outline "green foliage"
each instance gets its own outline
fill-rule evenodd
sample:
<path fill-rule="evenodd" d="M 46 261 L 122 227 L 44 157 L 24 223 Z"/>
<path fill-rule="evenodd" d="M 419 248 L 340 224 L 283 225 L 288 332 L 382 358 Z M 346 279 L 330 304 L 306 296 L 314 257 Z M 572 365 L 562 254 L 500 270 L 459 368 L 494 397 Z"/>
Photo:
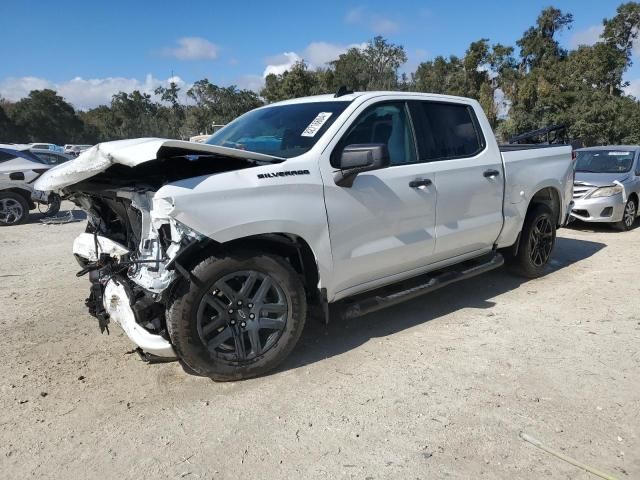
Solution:
<path fill-rule="evenodd" d="M 406 54 L 403 47 L 390 43 L 378 35 L 370 41 L 365 48 L 351 48 L 330 63 L 328 68 L 319 68 L 312 71 L 304 60 L 295 63 L 290 69 L 279 75 L 271 74 L 266 77 L 265 86 L 261 92 L 261 96 L 269 103 L 286 99 L 324 93 L 334 93 L 343 85 L 355 91 L 380 90 L 393 90 L 407 88 L 409 84 L 406 77 L 399 78 L 398 70 L 407 60 Z"/>
<path fill-rule="evenodd" d="M 239 89 L 235 86 L 222 87 L 212 84 L 206 78 L 197 82 L 187 91 L 187 95 L 194 104 L 186 108 L 186 125 L 189 132 L 210 133 L 213 124 L 225 124 L 242 114 L 263 104 L 257 94 L 252 91 Z"/>
<path fill-rule="evenodd" d="M 18 130 L 17 142 L 26 142 L 41 141 L 55 143 L 60 143 L 68 141 L 74 141 L 82 136 L 82 123 L 75 113 L 74 108 L 52 90 L 46 89 L 31 91 L 28 97 L 22 99 L 12 106 L 11 120 Z"/>

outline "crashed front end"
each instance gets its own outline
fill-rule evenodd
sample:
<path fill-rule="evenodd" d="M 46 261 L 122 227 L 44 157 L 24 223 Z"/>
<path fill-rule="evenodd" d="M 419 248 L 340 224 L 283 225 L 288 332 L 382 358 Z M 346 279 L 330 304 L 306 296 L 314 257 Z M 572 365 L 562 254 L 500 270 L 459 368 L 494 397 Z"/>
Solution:
<path fill-rule="evenodd" d="M 208 239 L 174 218 L 175 211 L 174 198 L 157 194 L 166 185 L 177 186 L 189 198 L 193 187 L 211 175 L 256 166 L 262 160 L 271 159 L 260 154 L 222 147 L 170 140 L 141 139 L 100 144 L 85 152 L 76 159 L 53 168 L 39 179 L 37 187 L 58 192 L 86 212 L 88 221 L 86 231 L 74 240 L 73 253 L 81 267 L 78 276 L 88 275 L 91 285 L 86 304 L 90 314 L 97 318 L 101 331 L 107 331 L 112 323 L 119 324 L 146 360 L 172 359 L 176 357 L 167 329 L 165 315 L 173 287 L 185 271 L 175 259 Z"/>
<path fill-rule="evenodd" d="M 111 321 L 119 324 L 132 341 L 149 357 L 175 357 L 166 328 L 165 309 L 171 286 L 179 274 L 175 269 L 176 256 L 194 242 L 202 241 L 202 236 L 167 216 L 167 201 L 163 199 L 154 202 L 154 191 L 115 190 L 97 193 L 79 192 L 70 192 L 67 198 L 82 208 L 88 215 L 87 231 L 75 239 L 72 251 L 82 268 L 78 275 L 88 274 L 91 282 L 90 296 L 85 300 L 90 313 L 98 319 L 101 331 L 107 330 Z"/>

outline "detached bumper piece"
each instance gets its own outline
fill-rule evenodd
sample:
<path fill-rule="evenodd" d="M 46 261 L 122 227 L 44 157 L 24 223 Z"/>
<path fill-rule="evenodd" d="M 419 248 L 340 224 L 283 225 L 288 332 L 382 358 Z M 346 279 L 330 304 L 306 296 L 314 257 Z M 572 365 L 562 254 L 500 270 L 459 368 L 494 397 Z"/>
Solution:
<path fill-rule="evenodd" d="M 143 351 L 158 357 L 165 357 L 176 358 L 176 355 L 171 344 L 164 338 L 161 335 L 153 334 L 137 323 L 134 311 L 131 307 L 131 297 L 124 283 L 112 278 L 107 283 L 104 289 L 103 297 L 105 310 L 108 314 L 110 319 L 119 324 L 132 342 L 139 346 Z"/>
<path fill-rule="evenodd" d="M 101 332 L 107 331 L 109 334 L 108 326 L 111 321 L 118 323 L 132 342 L 137 345 L 142 360 L 153 363 L 176 360 L 177 356 L 170 342 L 161 335 L 152 333 L 138 323 L 136 312 L 133 307 L 141 303 L 150 303 L 148 302 L 135 302 L 131 291 L 123 279 L 114 276 L 108 280 L 104 286 L 98 281 L 92 281 L 90 296 L 85 302 L 89 309 L 89 313 L 98 319 Z"/>

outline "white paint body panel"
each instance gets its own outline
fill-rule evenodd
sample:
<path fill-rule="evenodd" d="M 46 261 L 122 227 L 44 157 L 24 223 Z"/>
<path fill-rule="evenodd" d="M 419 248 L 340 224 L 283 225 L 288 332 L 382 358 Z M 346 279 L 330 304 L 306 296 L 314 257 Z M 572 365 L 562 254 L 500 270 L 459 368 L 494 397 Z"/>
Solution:
<path fill-rule="evenodd" d="M 320 275 L 320 287 L 326 289 L 328 301 L 332 301 L 479 255 L 494 248 L 510 246 L 517 240 L 530 199 L 536 192 L 545 187 L 555 187 L 561 200 L 559 223 L 565 218 L 572 192 L 572 165 L 570 147 L 544 148 L 501 153 L 480 105 L 474 100 L 450 96 L 399 92 L 370 92 L 339 97 L 321 96 L 282 102 L 286 104 L 332 100 L 351 102 L 307 153 L 280 163 L 265 165 L 174 182 L 159 189 L 153 199 L 153 205 L 170 205 L 169 211 L 151 212 L 152 221 L 169 216 L 197 232 L 220 242 L 266 233 L 283 233 L 299 236 L 307 242 L 315 255 Z M 357 116 L 368 106 L 384 100 L 420 100 L 459 103 L 473 107 L 484 133 L 486 148 L 475 157 L 409 165 L 399 165 L 359 175 L 351 188 L 337 186 L 332 178 L 336 170 L 329 163 L 331 152 Z M 116 163 L 134 166 L 154 159 L 161 148 L 168 147 L 262 160 L 274 157 L 216 146 L 157 139 L 139 139 L 98 145 L 71 161 L 52 169 L 37 182 L 37 189 L 58 189 L 90 177 Z M 308 169 L 309 174 L 281 177 L 258 178 L 258 174 Z M 431 178 L 433 185 L 422 190 L 410 189 L 407 182 L 417 177 Z M 500 170 L 500 176 L 488 180 L 482 174 L 487 169 Z"/>
<path fill-rule="evenodd" d="M 118 283 L 112 279 L 105 285 L 104 296 L 104 307 L 109 316 L 110 320 L 120 325 L 131 341 L 141 348 L 145 352 L 162 357 L 170 357 L 174 358 L 177 356 L 171 344 L 165 339 L 159 335 L 152 334 L 146 330 L 136 322 L 134 313 L 130 306 L 130 301 L 126 289 L 123 284 Z"/>

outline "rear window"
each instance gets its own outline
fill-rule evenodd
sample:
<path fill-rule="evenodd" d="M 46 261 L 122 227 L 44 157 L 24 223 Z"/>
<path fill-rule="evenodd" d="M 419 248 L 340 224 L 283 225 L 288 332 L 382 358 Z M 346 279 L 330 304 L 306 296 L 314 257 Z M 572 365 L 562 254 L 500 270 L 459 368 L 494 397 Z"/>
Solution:
<path fill-rule="evenodd" d="M 420 157 L 420 161 L 434 161 L 473 156 L 483 150 L 485 146 L 485 141 L 472 108 L 466 105 L 447 103 L 420 101 L 411 101 L 410 108 L 416 133 L 416 138 Z"/>

